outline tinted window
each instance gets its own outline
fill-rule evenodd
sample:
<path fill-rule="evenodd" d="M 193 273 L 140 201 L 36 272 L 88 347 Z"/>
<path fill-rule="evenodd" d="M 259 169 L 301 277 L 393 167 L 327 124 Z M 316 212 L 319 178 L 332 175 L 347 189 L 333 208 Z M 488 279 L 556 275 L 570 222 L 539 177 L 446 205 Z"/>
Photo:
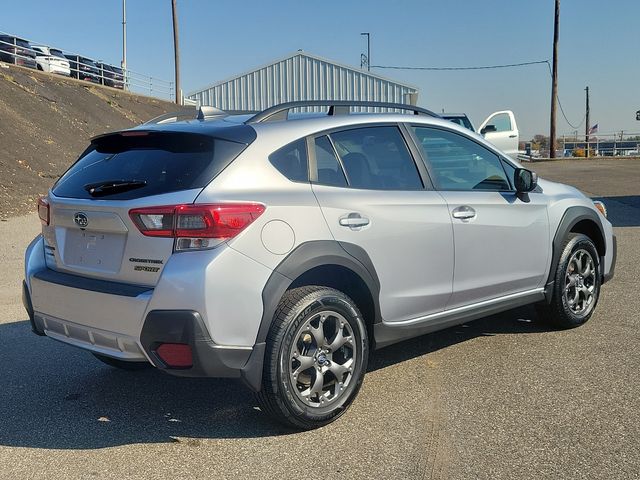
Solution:
<path fill-rule="evenodd" d="M 306 149 L 306 143 L 304 139 L 300 139 L 280 149 L 269 156 L 270 162 L 285 176 L 290 180 L 295 181 L 300 181 L 304 182 L 308 181 L 308 167 Z"/>
<path fill-rule="evenodd" d="M 61 58 L 65 58 L 61 50 L 54 49 L 50 49 L 50 51 L 51 55 L 56 56 Z"/>
<path fill-rule="evenodd" d="M 116 134 L 97 139 L 83 156 L 62 176 L 53 188 L 53 193 L 58 196 L 73 198 L 93 198 L 86 187 L 104 182 L 146 182 L 143 186 L 126 191 L 113 190 L 105 199 L 130 199 L 188 189 L 204 187 L 230 163 L 246 146 L 242 144 L 198 134 L 162 132 L 149 134 L 144 136 L 123 136 Z"/>
<path fill-rule="evenodd" d="M 443 118 L 444 118 L 463 127 L 473 131 L 474 130 L 469 119 L 466 117 L 459 116 L 451 117 L 444 116 Z"/>
<path fill-rule="evenodd" d="M 347 186 L 347 182 L 344 173 L 329 139 L 326 135 L 315 139 L 315 154 L 318 173 L 318 183 L 333 186 Z"/>
<path fill-rule="evenodd" d="M 343 131 L 331 134 L 332 139 L 344 166 L 349 184 L 352 188 L 391 190 L 415 190 L 424 188 L 416 166 L 409 152 L 401 133 L 397 127 L 369 127 Z"/>
<path fill-rule="evenodd" d="M 424 127 L 413 127 L 430 169 L 435 184 L 439 190 L 511 190 L 510 186 L 498 156 L 489 150 L 464 136 L 443 130 Z"/>
<path fill-rule="evenodd" d="M 494 116 L 490 119 L 487 125 L 494 125 L 497 132 L 512 131 L 511 121 L 509 115 L 505 113 L 501 113 Z"/>

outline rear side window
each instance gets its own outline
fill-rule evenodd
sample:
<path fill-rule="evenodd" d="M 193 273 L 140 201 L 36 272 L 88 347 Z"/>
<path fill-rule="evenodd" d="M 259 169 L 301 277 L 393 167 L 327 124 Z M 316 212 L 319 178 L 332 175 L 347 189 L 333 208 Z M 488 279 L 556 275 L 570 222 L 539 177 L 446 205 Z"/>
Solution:
<path fill-rule="evenodd" d="M 315 154 L 318 173 L 318 179 L 317 183 L 331 186 L 346 187 L 347 183 L 344 173 L 329 139 L 326 135 L 315 139 Z"/>
<path fill-rule="evenodd" d="M 353 129 L 340 132 L 332 133 L 331 137 L 344 167 L 349 185 L 353 188 L 385 190 L 420 190 L 423 186 L 416 165 L 398 128 L 393 126 L 371 127 Z"/>
<path fill-rule="evenodd" d="M 300 139 L 276 151 L 269 156 L 269 160 L 276 169 L 291 181 L 308 182 L 308 167 L 306 147 L 306 143 L 304 139 Z"/>
<path fill-rule="evenodd" d="M 243 143 L 239 143 L 198 134 L 170 132 L 152 132 L 136 136 L 116 134 L 96 139 L 85 153 L 58 181 L 53 188 L 53 193 L 57 196 L 71 198 L 96 198 L 96 191 L 100 192 L 99 196 L 108 199 L 126 200 L 178 191 L 204 187 L 240 154 L 247 146 Z M 96 190 L 96 186 L 106 185 L 106 187 Z"/>

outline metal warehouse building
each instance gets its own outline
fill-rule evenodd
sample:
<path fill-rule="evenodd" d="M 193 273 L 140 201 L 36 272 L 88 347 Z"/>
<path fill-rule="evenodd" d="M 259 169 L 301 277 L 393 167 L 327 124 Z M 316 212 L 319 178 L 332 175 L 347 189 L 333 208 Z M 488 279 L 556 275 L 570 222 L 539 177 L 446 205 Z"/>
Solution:
<path fill-rule="evenodd" d="M 385 78 L 357 68 L 336 63 L 302 51 L 298 51 L 293 54 L 263 66 L 189 94 L 187 98 L 200 105 L 212 106 L 228 111 L 260 111 L 279 103 L 304 100 L 343 100 L 374 101 L 416 104 L 419 91 L 416 87 Z"/>

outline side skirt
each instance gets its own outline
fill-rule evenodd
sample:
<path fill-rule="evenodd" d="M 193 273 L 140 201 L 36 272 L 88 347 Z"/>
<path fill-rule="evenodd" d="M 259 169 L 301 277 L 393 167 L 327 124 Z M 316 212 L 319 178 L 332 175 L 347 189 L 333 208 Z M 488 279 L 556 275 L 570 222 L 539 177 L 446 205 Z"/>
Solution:
<path fill-rule="evenodd" d="M 471 305 L 457 308 L 402 322 L 387 322 L 383 321 L 374 325 L 375 344 L 377 349 L 411 338 L 447 328 L 490 315 L 522 306 L 546 300 L 543 288 L 523 292 L 520 292 L 496 299 L 488 300 Z"/>

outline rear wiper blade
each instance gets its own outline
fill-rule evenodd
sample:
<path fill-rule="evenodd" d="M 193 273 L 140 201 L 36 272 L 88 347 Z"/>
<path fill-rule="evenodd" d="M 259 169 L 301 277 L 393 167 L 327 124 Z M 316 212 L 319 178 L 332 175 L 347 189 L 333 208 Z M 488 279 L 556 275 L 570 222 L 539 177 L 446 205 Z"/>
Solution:
<path fill-rule="evenodd" d="M 83 187 L 89 194 L 95 197 L 108 195 L 127 191 L 139 188 L 144 186 L 148 183 L 146 181 L 132 180 L 111 180 L 88 184 Z"/>

